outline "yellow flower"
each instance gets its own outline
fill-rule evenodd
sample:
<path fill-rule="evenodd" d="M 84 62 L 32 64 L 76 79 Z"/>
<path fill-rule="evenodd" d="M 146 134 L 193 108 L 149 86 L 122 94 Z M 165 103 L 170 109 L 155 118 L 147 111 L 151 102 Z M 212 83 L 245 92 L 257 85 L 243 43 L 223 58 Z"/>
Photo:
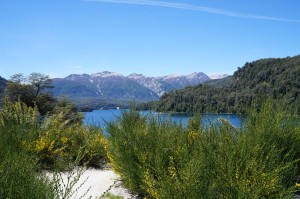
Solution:
<path fill-rule="evenodd" d="M 189 131 L 188 136 L 189 139 L 191 140 L 195 140 L 198 134 L 196 132 L 192 130 L 193 131 Z"/>
<path fill-rule="evenodd" d="M 296 187 L 300 187 L 300 183 L 296 183 L 295 187 L 296 185 Z"/>
<path fill-rule="evenodd" d="M 68 140 L 68 138 L 66 137 L 62 137 L 64 138 L 61 138 L 62 143 L 65 144 Z"/>
<path fill-rule="evenodd" d="M 237 180 L 239 177 L 237 173 L 236 174 L 235 176 Z"/>
<path fill-rule="evenodd" d="M 39 152 L 43 150 L 46 146 L 46 144 L 42 138 L 40 138 L 40 139 L 36 141 L 36 151 Z"/>
<path fill-rule="evenodd" d="M 147 157 L 145 153 L 144 152 L 141 156 L 141 159 L 142 163 L 145 163 L 147 159 Z"/>
<path fill-rule="evenodd" d="M 144 171 L 144 178 L 143 180 L 147 188 L 146 189 L 146 190 L 152 198 L 156 199 L 159 198 L 158 195 L 158 193 L 155 187 L 156 186 L 156 182 L 155 181 L 151 175 L 150 171 L 148 170 L 150 169 L 146 169 L 146 171 Z"/>
<path fill-rule="evenodd" d="M 170 161 L 170 166 L 168 168 L 169 176 L 170 174 L 171 178 L 174 178 L 176 175 L 177 174 L 176 169 L 174 165 L 174 160 L 172 156 L 169 157 Z"/>

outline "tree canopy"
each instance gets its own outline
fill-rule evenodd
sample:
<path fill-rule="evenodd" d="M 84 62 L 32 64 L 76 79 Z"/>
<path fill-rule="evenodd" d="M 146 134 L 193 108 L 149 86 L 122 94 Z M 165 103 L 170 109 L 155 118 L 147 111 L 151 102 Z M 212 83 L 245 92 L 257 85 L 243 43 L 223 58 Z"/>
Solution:
<path fill-rule="evenodd" d="M 3 98 L 4 92 L 7 82 L 8 81 L 0 76 L 0 108 L 2 104 L 2 100 L 1 99 Z"/>
<path fill-rule="evenodd" d="M 8 82 L 5 91 L 5 95 L 10 101 L 15 102 L 19 101 L 24 102 L 27 106 L 32 107 L 36 106 L 42 116 L 49 114 L 55 114 L 59 115 L 63 119 L 75 123 L 81 122 L 82 117 L 77 111 L 77 107 L 71 102 L 65 98 L 63 99 L 57 99 L 53 96 L 51 92 L 52 84 L 52 79 L 47 75 L 39 73 L 32 73 L 26 78 L 21 72 L 12 76 Z"/>
<path fill-rule="evenodd" d="M 40 73 L 31 73 L 28 79 L 31 85 L 33 85 L 35 89 L 35 96 L 37 96 L 46 89 L 53 88 L 52 83 L 52 79 L 50 79 L 49 75 L 45 75 Z"/>

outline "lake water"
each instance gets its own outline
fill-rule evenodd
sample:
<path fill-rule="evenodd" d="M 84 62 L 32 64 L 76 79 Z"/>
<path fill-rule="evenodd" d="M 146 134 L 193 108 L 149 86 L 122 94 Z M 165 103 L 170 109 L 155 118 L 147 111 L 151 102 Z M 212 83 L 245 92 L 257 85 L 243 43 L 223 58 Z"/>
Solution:
<path fill-rule="evenodd" d="M 122 110 L 119 110 L 116 109 L 112 110 L 95 110 L 91 112 L 86 112 L 85 115 L 84 123 L 87 124 L 94 124 L 98 125 L 103 128 L 105 128 L 107 122 L 115 121 L 116 118 L 121 116 L 121 114 Z M 203 114 L 202 117 L 202 121 L 205 125 L 209 123 L 209 121 L 213 123 L 217 122 L 220 118 L 228 120 L 233 126 L 240 127 L 244 118 L 244 116 L 236 114 Z M 164 118 L 169 118 L 173 121 L 178 122 L 182 122 L 183 124 L 187 124 L 188 119 L 192 117 L 194 117 L 190 114 L 178 113 L 172 114 L 160 113 L 147 111 L 143 111 L 139 113 L 143 114 L 141 115 L 146 115 L 151 113 L 155 115 L 159 114 L 161 116 Z"/>

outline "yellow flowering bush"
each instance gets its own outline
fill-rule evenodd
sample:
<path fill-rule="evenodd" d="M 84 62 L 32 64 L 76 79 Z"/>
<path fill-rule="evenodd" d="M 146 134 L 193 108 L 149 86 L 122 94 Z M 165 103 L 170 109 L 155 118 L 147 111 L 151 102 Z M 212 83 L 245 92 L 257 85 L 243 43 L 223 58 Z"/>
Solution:
<path fill-rule="evenodd" d="M 84 156 L 84 161 L 88 163 L 88 165 L 96 167 L 101 167 L 109 161 L 107 154 L 108 141 L 107 140 L 100 129 L 96 127 L 89 127 L 88 131 L 89 129 Z"/>
<path fill-rule="evenodd" d="M 0 125 L 4 126 L 6 122 L 13 123 L 16 125 L 21 126 L 32 125 L 36 127 L 37 127 L 39 116 L 40 116 L 37 108 L 28 107 L 23 103 L 19 101 L 14 103 L 11 102 L 7 99 L 5 99 L 5 107 L 1 110 L 0 117 Z"/>
<path fill-rule="evenodd" d="M 62 121 L 57 118 L 55 114 L 45 119 L 43 124 L 40 129 L 39 134 L 33 145 L 29 145 L 32 151 L 36 153 L 39 158 L 42 167 L 47 168 L 52 168 L 55 166 L 59 168 L 63 168 L 70 163 L 74 163 L 73 162 L 80 157 L 80 163 L 89 165 L 94 166 L 101 166 L 107 161 L 105 148 L 107 144 L 106 138 L 103 135 L 101 130 L 97 128 L 93 128 L 84 127 L 82 124 L 76 123 L 71 124 L 65 121 Z"/>
<path fill-rule="evenodd" d="M 0 108 L 0 187 L 0 198 L 30 198 L 34 199 L 43 198 L 58 198 L 53 188 L 53 183 L 49 181 L 46 177 L 39 172 L 35 156 L 27 149 L 35 148 L 35 140 L 37 136 L 40 122 L 39 114 L 36 108 L 27 107 L 24 103 L 20 102 L 12 103 L 6 100 L 4 106 Z M 45 148 L 45 145 L 42 141 L 39 145 L 39 149 Z"/>
<path fill-rule="evenodd" d="M 201 125 L 201 119 L 197 118 L 190 120 L 186 126 L 176 124 L 169 120 L 165 120 L 154 116 L 145 117 L 133 110 L 126 112 L 115 122 L 109 124 L 109 142 L 108 149 L 112 167 L 119 173 L 127 187 L 143 198 L 269 198 L 292 198 L 295 191 L 299 190 L 300 184 L 295 177 L 300 175 L 300 133 L 299 118 L 293 117 L 292 121 L 283 110 L 275 108 L 267 102 L 259 113 L 254 109 L 249 114 L 245 126 L 237 129 L 224 119 L 217 124 Z"/>
<path fill-rule="evenodd" d="M 146 191 L 150 198 L 158 199 L 159 197 L 158 191 L 156 186 L 157 182 L 153 177 L 151 171 L 150 173 L 149 169 L 147 169 L 142 173 L 144 174 L 143 178 L 143 182 L 145 186 Z"/>

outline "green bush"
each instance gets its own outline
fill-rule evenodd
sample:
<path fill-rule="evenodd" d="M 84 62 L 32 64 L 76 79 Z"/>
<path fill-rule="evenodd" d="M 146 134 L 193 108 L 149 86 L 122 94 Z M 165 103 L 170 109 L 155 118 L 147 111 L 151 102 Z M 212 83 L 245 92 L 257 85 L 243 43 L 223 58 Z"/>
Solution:
<path fill-rule="evenodd" d="M 101 129 L 94 127 L 85 127 L 80 123 L 72 122 L 61 118 L 65 113 L 59 113 L 48 116 L 42 120 L 36 108 L 27 107 L 24 103 L 20 102 L 11 103 L 6 99 L 5 106 L 0 111 L 0 199 L 15 198 L 25 199 L 30 198 L 36 199 L 72 198 L 71 188 L 77 183 L 80 172 L 75 179 L 68 180 L 68 186 L 64 186 L 65 190 L 60 187 L 60 179 L 61 175 L 57 175 L 55 179 L 49 180 L 40 169 L 50 169 L 55 173 L 64 170 L 72 169 L 76 164 L 97 166 L 101 166 L 107 160 L 106 156 L 107 140 L 103 135 Z"/>
<path fill-rule="evenodd" d="M 34 199 L 55 198 L 56 194 L 54 193 L 53 184 L 47 180 L 44 176 L 37 172 L 36 161 L 35 157 L 30 155 L 24 144 L 33 141 L 36 131 L 37 133 L 38 119 L 39 114 L 36 109 L 29 108 L 22 103 L 18 102 L 14 104 L 6 102 L 4 107 L 0 112 L 0 190 L 0 198 L 18 198 L 23 199 L 32 198 Z"/>
<path fill-rule="evenodd" d="M 53 169 L 54 167 L 64 169 L 68 169 L 66 165 L 72 164 L 81 155 L 81 163 L 89 166 L 102 166 L 106 161 L 106 148 L 107 142 L 100 128 L 92 127 L 85 127 L 79 123 L 73 123 L 69 124 L 68 121 L 60 120 L 58 115 L 55 114 L 47 118 L 46 118 L 43 124 L 39 130 L 38 136 L 36 140 L 28 145 L 28 146 L 38 157 L 41 164 L 43 168 Z"/>
<path fill-rule="evenodd" d="M 82 162 L 87 164 L 88 166 L 100 168 L 102 167 L 109 161 L 107 155 L 108 140 L 105 137 L 102 130 L 99 127 L 95 126 L 88 126 L 90 127 L 86 127 L 88 131 L 88 134 L 86 142 L 86 146 L 84 156 Z"/>
<path fill-rule="evenodd" d="M 165 122 L 162 118 L 152 116 L 148 117 L 142 116 L 133 110 L 127 112 L 123 112 L 121 117 L 115 122 L 110 124 L 108 129 L 109 135 L 109 157 L 115 171 L 121 175 L 126 186 L 142 197 L 157 198 L 292 198 L 294 193 L 298 188 L 294 185 L 299 185 L 296 178 L 299 174 L 300 132 L 298 118 L 288 115 L 282 108 L 268 101 L 258 113 L 254 108 L 249 113 L 244 127 L 238 129 L 231 126 L 227 121 L 223 120 L 220 125 L 212 124 L 208 127 L 201 125 L 201 118 L 197 117 L 189 121 L 187 127 L 173 123 L 169 120 Z"/>
<path fill-rule="evenodd" d="M 30 198 L 35 199 L 51 199 L 56 198 L 56 194 L 53 188 L 53 183 L 49 181 L 46 177 L 40 174 L 36 170 L 36 163 L 34 160 L 30 159 L 31 157 L 23 153 L 11 153 L 5 155 L 1 154 L 0 173 L 0 198 L 11 198 L 26 199 Z"/>

